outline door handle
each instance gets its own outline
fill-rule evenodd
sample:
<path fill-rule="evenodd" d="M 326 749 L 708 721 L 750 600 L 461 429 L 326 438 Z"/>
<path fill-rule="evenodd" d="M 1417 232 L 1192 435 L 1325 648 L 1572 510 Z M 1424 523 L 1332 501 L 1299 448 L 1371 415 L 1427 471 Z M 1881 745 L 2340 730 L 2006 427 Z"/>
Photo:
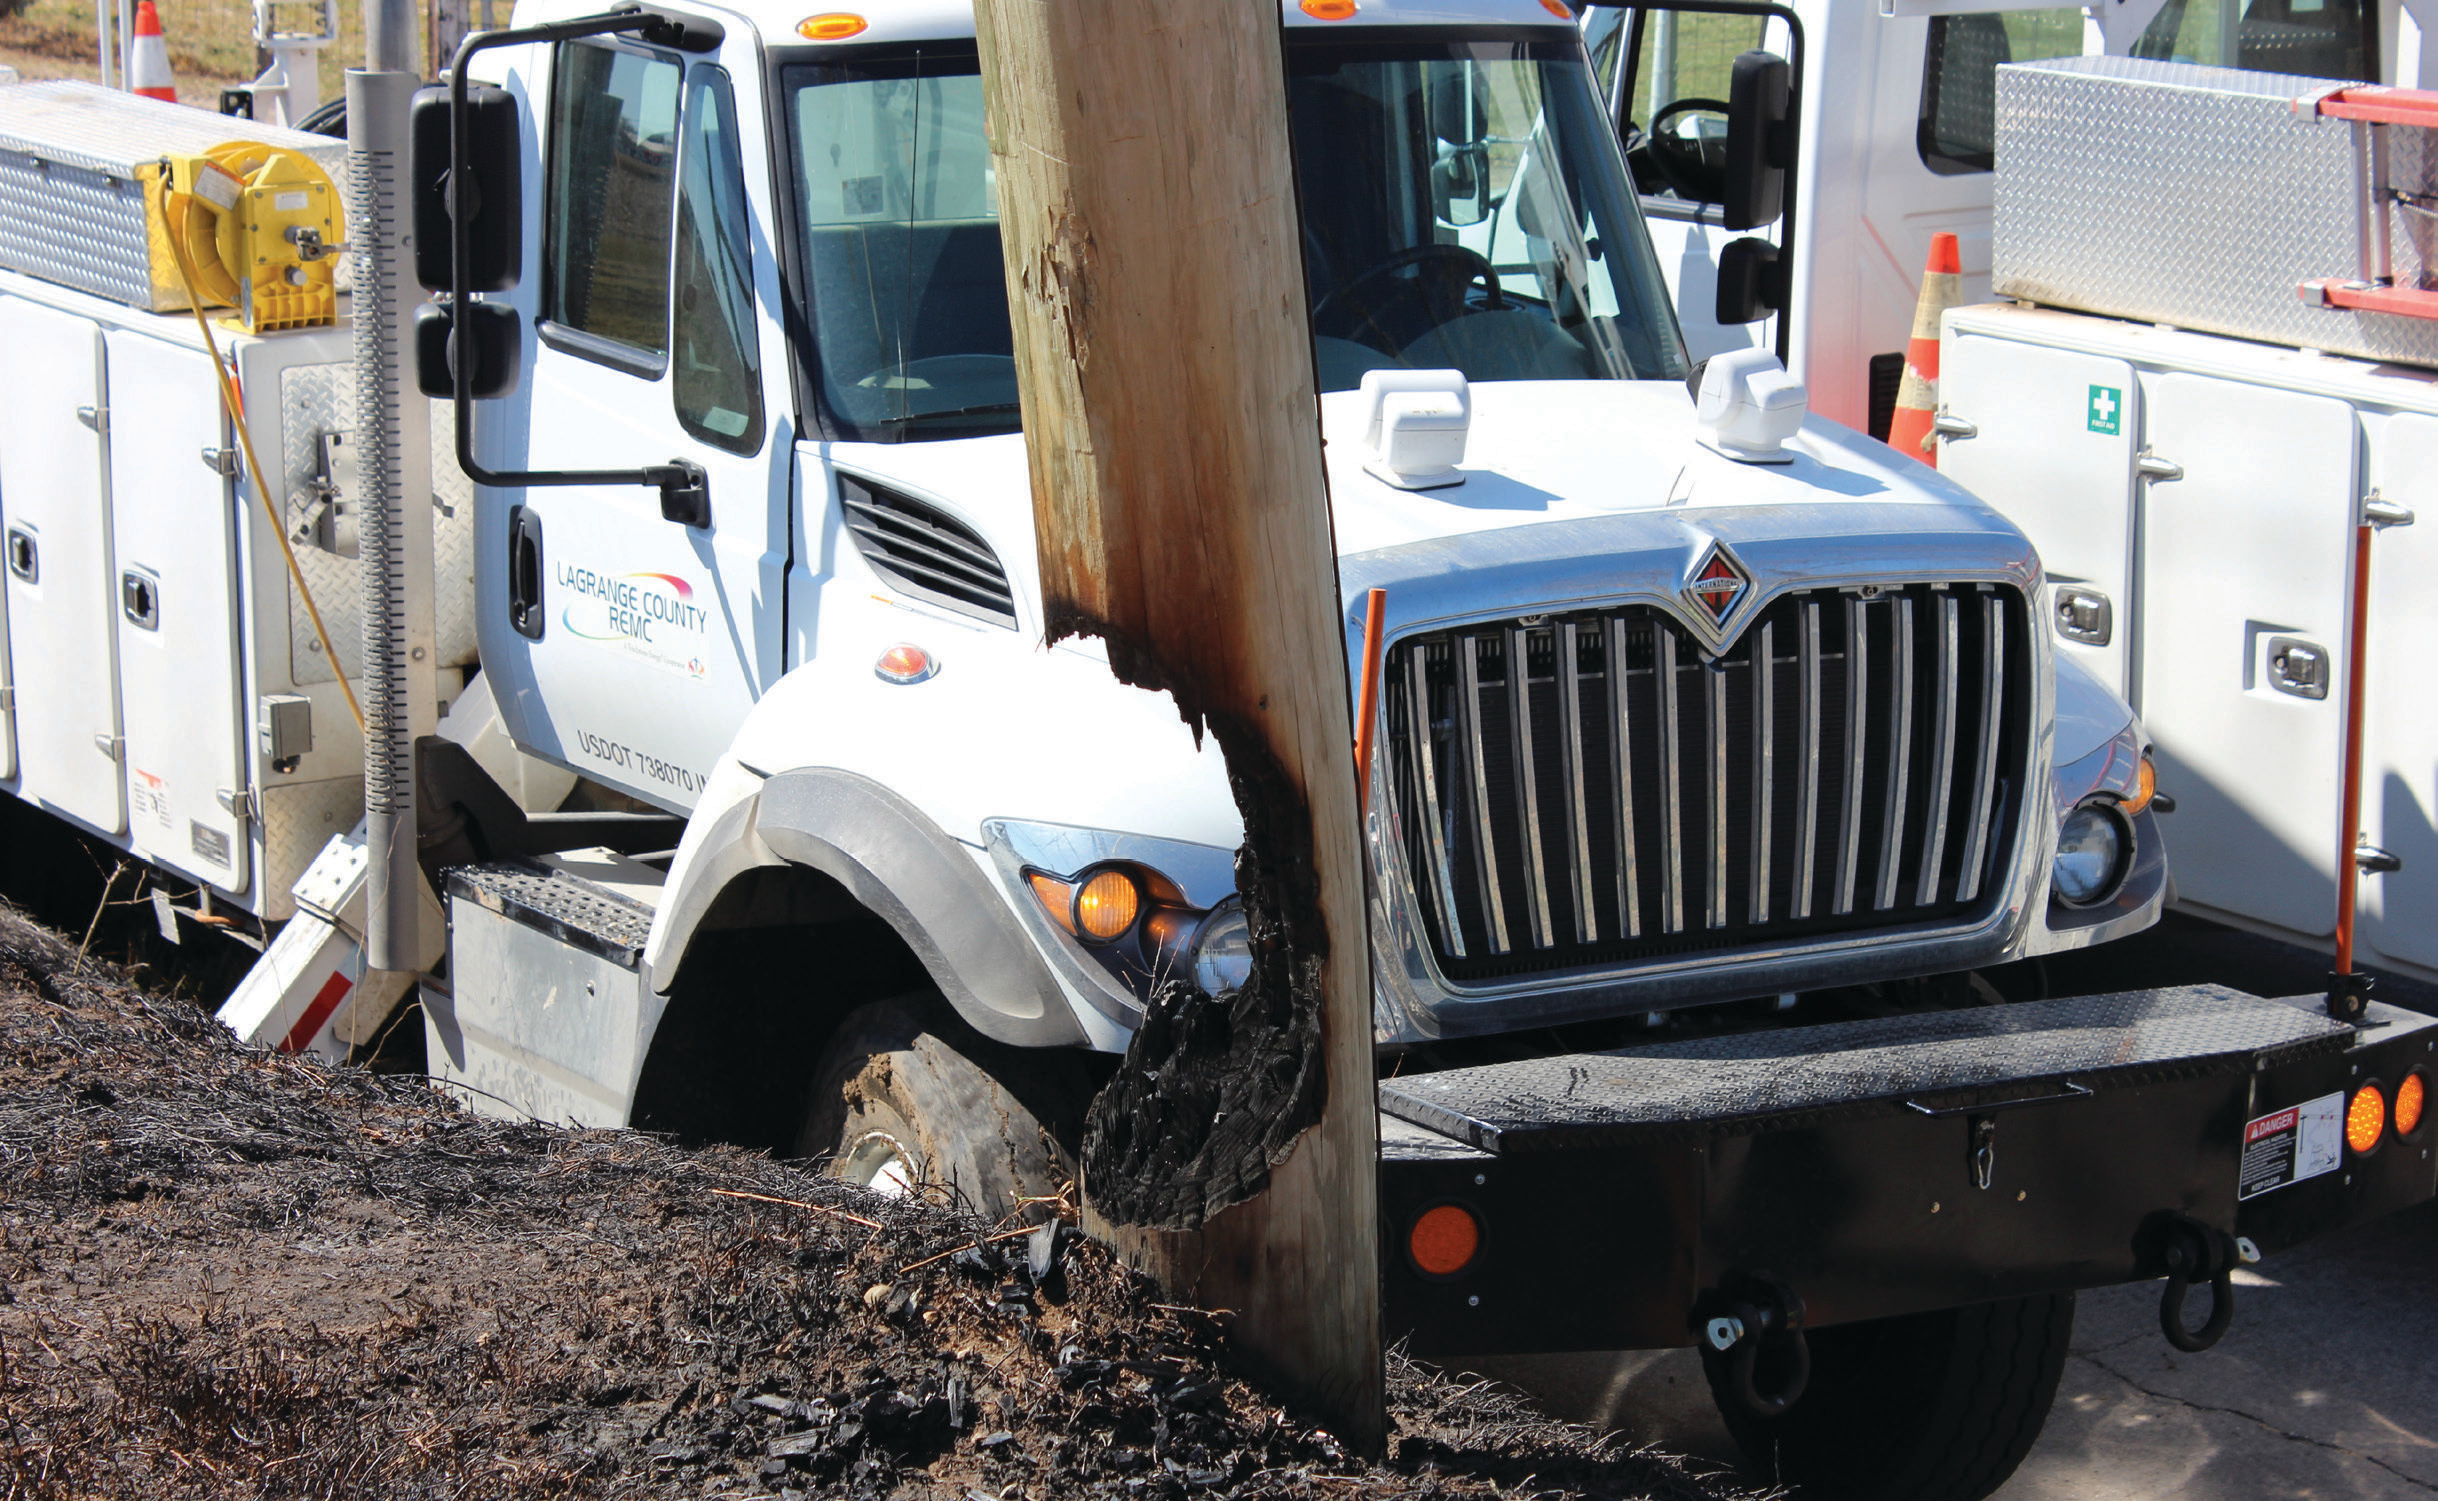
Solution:
<path fill-rule="evenodd" d="M 521 504 L 510 512 L 509 603 L 509 622 L 518 633 L 538 642 L 545 635 L 546 617 L 542 603 L 544 570 L 542 525 L 540 516 Z"/>

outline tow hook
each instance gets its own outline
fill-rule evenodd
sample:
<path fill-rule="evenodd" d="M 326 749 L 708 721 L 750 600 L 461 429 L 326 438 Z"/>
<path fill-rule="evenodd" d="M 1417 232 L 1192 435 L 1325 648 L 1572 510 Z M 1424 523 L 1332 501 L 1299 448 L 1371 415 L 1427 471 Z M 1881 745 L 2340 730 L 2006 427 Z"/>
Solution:
<path fill-rule="evenodd" d="M 1811 1359 L 1804 1331 L 1804 1304 L 1789 1287 L 1754 1277 L 1703 1300 L 1710 1312 L 1702 1324 L 1702 1337 L 1712 1352 L 1727 1363 L 1731 1392 L 1751 1412 L 1764 1418 L 1784 1414 L 1804 1394 L 1811 1371 Z M 1764 1395 L 1757 1386 L 1760 1357 L 1765 1349 L 1777 1358 L 1771 1362 L 1776 1389 Z"/>
<path fill-rule="evenodd" d="M 2160 1328 L 2172 1346 L 2188 1353 L 2200 1353 L 2215 1345 L 2230 1326 L 2234 1310 L 2232 1275 L 2236 1264 L 2258 1262 L 2261 1253 L 2248 1237 L 2237 1237 L 2180 1215 L 2167 1226 L 2163 1250 L 2168 1273 L 2160 1307 Z M 2208 1317 L 2198 1329 L 2187 1327 L 2182 1312 L 2189 1287 L 2204 1282 L 2210 1284 L 2212 1299 Z"/>

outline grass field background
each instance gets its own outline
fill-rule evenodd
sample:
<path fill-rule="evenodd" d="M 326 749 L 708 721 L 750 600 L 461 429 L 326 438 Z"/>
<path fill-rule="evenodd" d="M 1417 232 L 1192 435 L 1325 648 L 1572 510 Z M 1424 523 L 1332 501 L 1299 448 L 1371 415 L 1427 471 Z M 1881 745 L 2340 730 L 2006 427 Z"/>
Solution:
<path fill-rule="evenodd" d="M 155 0 L 181 101 L 214 109 L 222 86 L 249 81 L 258 74 L 253 38 L 254 21 L 251 0 Z M 0 20 L 0 64 L 15 68 L 25 79 L 65 78 L 94 79 L 98 76 L 95 0 L 34 0 L 23 12 Z M 320 53 L 322 98 L 334 98 L 342 88 L 344 68 L 362 65 L 361 0 L 339 0 L 339 39 Z M 318 24 L 315 5 L 276 0 L 275 23 L 288 30 L 309 30 Z M 100 0 L 115 10 L 116 0 Z"/>

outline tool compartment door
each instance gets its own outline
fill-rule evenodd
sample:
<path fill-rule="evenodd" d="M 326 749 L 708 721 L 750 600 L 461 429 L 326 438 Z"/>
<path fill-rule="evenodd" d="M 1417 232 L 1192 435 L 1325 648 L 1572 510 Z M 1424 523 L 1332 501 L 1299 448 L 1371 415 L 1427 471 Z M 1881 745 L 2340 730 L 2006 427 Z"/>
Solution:
<path fill-rule="evenodd" d="M 198 881 L 234 894 L 247 887 L 248 827 L 220 799 L 247 787 L 241 741 L 231 484 L 202 455 L 227 444 L 209 357 L 128 331 L 107 333 L 109 391 L 117 434 L 109 460 L 113 506 L 115 626 L 119 652 L 130 839 L 134 852 Z"/>
<path fill-rule="evenodd" d="M 2142 396 L 2143 440 L 2155 456 L 2182 467 L 2182 479 L 2146 481 L 2143 505 L 2135 703 L 2158 747 L 2159 786 L 2178 800 L 2168 833 L 2179 900 L 2313 937 L 2332 933 L 2348 588 L 2358 490 L 2358 420 L 2350 404 L 2331 398 L 2175 372 L 2151 379 Z M 2316 656 L 2320 696 L 2286 681 L 2309 662 L 2295 652 Z"/>
<path fill-rule="evenodd" d="M 2074 655 L 2119 693 L 2130 697 L 2129 671 L 2136 618 L 2132 591 L 2135 520 L 2133 498 L 2137 393 L 2132 365 L 2120 359 L 1958 332 L 1944 341 L 1940 387 L 1942 403 L 1952 415 L 1977 426 L 1975 437 L 1942 441 L 1939 468 L 2012 520 L 2035 543 L 2050 587 L 2043 602 L 2054 614 L 2060 589 L 2095 591 L 2108 599 L 2113 619 L 2105 645 L 2056 636 L 2057 651 Z"/>
<path fill-rule="evenodd" d="M 114 588 L 105 482 L 106 438 L 78 415 L 102 411 L 102 337 L 93 322 L 15 297 L 0 296 L 0 515 L 6 534 L 5 586 L 16 702 L 18 793 L 113 837 L 126 829 L 121 772 L 114 754 L 120 732 L 112 617 Z"/>
<path fill-rule="evenodd" d="M 2410 414 L 2391 417 L 2374 441 L 2372 482 L 2384 498 L 2415 511 L 2416 525 L 2381 530 L 2373 545 L 2363 826 L 2371 843 L 2401 858 L 2401 871 L 2364 877 L 2361 937 L 2382 957 L 2438 970 L 2438 695 L 2431 691 L 2433 666 L 2438 660 L 2438 483 L 2438 417 Z"/>

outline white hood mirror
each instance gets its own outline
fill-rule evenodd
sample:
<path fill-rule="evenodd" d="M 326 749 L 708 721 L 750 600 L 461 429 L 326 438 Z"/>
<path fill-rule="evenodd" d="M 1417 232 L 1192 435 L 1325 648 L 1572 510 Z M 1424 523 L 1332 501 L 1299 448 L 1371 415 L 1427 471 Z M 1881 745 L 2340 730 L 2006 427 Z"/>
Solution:
<path fill-rule="evenodd" d="M 1410 491 L 1463 484 L 1465 477 L 1459 468 L 1466 452 L 1470 409 L 1468 381 L 1460 370 L 1373 370 L 1363 375 L 1360 392 L 1365 421 L 1366 471 L 1389 485 Z"/>
<path fill-rule="evenodd" d="M 1773 353 L 1759 348 L 1747 348 L 1711 357 L 1698 372 L 1695 396 L 1699 440 L 1706 446 L 1740 463 L 1787 464 L 1795 457 L 1781 445 L 1799 430 L 1808 409 L 1806 385 L 1789 375 Z"/>

